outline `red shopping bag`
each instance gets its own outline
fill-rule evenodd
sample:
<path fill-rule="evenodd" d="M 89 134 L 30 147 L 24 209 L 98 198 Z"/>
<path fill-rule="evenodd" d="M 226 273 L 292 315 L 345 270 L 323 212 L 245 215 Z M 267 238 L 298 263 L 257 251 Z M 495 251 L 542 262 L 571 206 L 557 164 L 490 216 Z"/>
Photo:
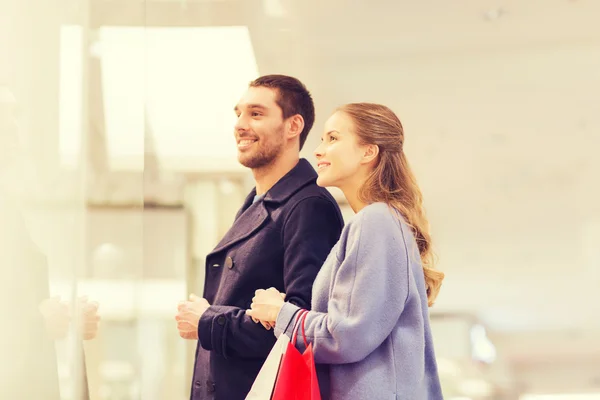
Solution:
<path fill-rule="evenodd" d="M 312 349 L 312 344 L 308 344 L 305 335 L 305 322 L 308 311 L 302 310 L 298 318 L 298 321 L 292 334 L 292 338 L 282 359 L 273 394 L 272 400 L 321 400 L 320 392 Z M 300 324 L 302 328 L 302 333 L 306 349 L 302 355 L 295 347 L 295 345 Z"/>

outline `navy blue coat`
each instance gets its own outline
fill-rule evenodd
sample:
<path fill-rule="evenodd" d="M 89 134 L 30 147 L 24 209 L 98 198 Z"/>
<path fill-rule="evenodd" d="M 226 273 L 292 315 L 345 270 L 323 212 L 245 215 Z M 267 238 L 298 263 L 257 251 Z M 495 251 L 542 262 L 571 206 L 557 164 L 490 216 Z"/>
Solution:
<path fill-rule="evenodd" d="M 260 369 L 276 340 L 272 331 L 268 331 L 261 325 L 255 323 L 244 313 L 250 306 L 256 290 L 273 287 L 286 294 L 286 300 L 303 308 L 310 309 L 313 282 L 331 249 L 338 240 L 343 226 L 343 221 L 338 205 L 327 190 L 316 185 L 316 173 L 308 161 L 301 159 L 298 164 L 266 193 L 263 199 L 253 204 L 255 189 L 248 195 L 232 226 L 217 246 L 206 258 L 206 276 L 204 294 L 211 306 L 201 317 L 198 328 L 199 337 L 191 391 L 191 400 L 243 400 L 249 391 Z"/>

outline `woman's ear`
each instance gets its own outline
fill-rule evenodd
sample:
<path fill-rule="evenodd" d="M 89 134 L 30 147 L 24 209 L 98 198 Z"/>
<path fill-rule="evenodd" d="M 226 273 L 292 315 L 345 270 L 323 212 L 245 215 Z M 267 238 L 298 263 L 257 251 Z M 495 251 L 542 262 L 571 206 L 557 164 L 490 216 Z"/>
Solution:
<path fill-rule="evenodd" d="M 365 164 L 371 163 L 373 160 L 377 159 L 379 153 L 379 149 L 378 145 L 371 144 L 369 145 L 365 145 L 364 148 L 363 160 L 361 161 Z"/>

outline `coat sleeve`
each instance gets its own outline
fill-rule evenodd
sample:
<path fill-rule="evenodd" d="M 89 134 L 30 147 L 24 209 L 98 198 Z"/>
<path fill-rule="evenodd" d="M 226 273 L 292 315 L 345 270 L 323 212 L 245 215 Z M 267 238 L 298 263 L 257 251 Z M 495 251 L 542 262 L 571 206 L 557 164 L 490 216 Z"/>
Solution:
<path fill-rule="evenodd" d="M 291 211 L 284 222 L 281 235 L 284 249 L 283 272 L 286 301 L 302 308 L 310 308 L 312 288 L 316 276 L 332 248 L 339 238 L 343 224 L 337 205 L 332 201 L 319 197 L 310 197 L 299 202 Z M 250 358 L 266 358 L 275 341 L 273 334 L 254 322 L 241 308 L 217 305 L 209 308 L 201 317 L 198 328 L 199 342 L 204 349 L 213 351 L 225 357 Z"/>
<path fill-rule="evenodd" d="M 312 343 L 316 363 L 339 364 L 359 362 L 379 347 L 392 331 L 403 311 L 409 290 L 409 261 L 404 232 L 388 211 L 378 209 L 361 215 L 348 226 L 349 231 L 345 243 L 340 244 L 341 259 L 332 284 L 332 291 L 329 297 L 327 312 L 310 311 L 306 316 L 305 327 L 306 338 Z M 275 334 L 279 336 L 290 321 L 298 307 L 290 303 L 285 303 L 276 322 Z M 300 350 L 304 347 L 303 340 L 299 335 L 296 345 Z M 286 333 L 291 336 L 291 327 Z"/>

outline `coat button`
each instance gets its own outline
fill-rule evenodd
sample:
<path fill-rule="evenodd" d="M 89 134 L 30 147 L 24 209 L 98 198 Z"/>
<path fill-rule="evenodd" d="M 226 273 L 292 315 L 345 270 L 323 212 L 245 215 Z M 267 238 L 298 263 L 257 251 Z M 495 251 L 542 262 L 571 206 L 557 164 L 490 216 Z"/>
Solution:
<path fill-rule="evenodd" d="M 207 381 L 207 391 L 213 393 L 211 392 L 215 392 L 216 386 L 212 381 Z"/>
<path fill-rule="evenodd" d="M 222 326 L 224 325 L 226 320 L 224 316 L 219 316 L 217 319 L 217 323 Z"/>
<path fill-rule="evenodd" d="M 231 257 L 227 257 L 225 261 L 224 266 L 230 269 L 232 269 L 234 267 L 234 263 L 232 258 Z"/>
<path fill-rule="evenodd" d="M 195 381 L 195 386 L 196 388 L 200 388 L 201 386 L 201 385 L 200 381 Z"/>

